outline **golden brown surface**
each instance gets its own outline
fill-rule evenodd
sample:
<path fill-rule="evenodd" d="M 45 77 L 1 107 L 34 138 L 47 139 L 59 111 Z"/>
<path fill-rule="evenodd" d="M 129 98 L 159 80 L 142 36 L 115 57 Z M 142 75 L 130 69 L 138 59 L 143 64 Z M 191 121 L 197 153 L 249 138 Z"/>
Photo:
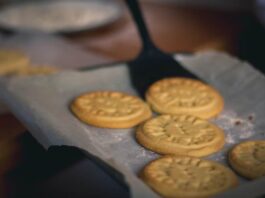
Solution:
<path fill-rule="evenodd" d="M 139 143 L 145 147 L 149 149 L 158 153 L 165 154 L 178 154 L 194 156 L 199 157 L 205 156 L 216 152 L 222 148 L 224 144 L 225 140 L 225 136 L 223 130 L 207 121 L 190 115 L 181 114 L 179 115 L 162 115 L 147 121 L 141 126 L 138 129 L 136 133 L 136 138 Z"/>
<path fill-rule="evenodd" d="M 12 73 L 12 77 L 13 75 L 16 76 L 24 76 L 41 75 L 45 75 L 52 74 L 58 72 L 58 68 L 52 67 L 53 66 L 36 65 L 28 65 L 27 67 L 21 68 L 17 70 Z"/>
<path fill-rule="evenodd" d="M 218 115 L 222 111 L 224 104 L 224 102 L 220 94 L 213 88 L 197 80 L 186 78 L 167 78 L 158 81 L 151 85 L 147 91 L 146 96 L 146 100 L 151 106 L 153 110 L 159 113 L 164 114 L 188 114 L 200 117 L 206 119 L 212 118 Z"/>
<path fill-rule="evenodd" d="M 232 167 L 241 175 L 247 178 L 251 179 L 255 179 L 260 177 L 265 176 L 265 140 L 260 140 L 258 141 L 249 141 L 243 142 L 237 145 L 230 151 L 229 156 L 229 161 Z"/>
<path fill-rule="evenodd" d="M 150 31 L 155 42 L 159 47 L 168 52 L 181 51 L 193 51 L 209 49 L 216 49 L 228 52 L 235 52 L 237 47 L 236 43 L 243 26 L 245 19 L 248 14 L 244 13 L 235 13 L 223 11 L 217 11 L 205 9 L 197 9 L 186 7 L 148 2 L 150 3 L 143 3 L 142 6 Z M 87 31 L 70 35 L 65 35 L 65 37 L 77 44 L 81 44 L 88 54 L 95 54 L 103 55 L 110 58 L 114 61 L 118 61 L 131 59 L 137 55 L 140 49 L 140 41 L 132 21 L 126 10 L 125 16 L 109 26 L 92 31 Z M 1 175 L 7 174 L 11 170 L 19 166 L 20 162 L 19 158 L 23 155 L 22 149 L 23 145 L 18 137 L 23 135 L 25 128 L 21 125 L 19 121 L 10 114 L 0 115 L 0 142 L 4 142 L 9 141 L 13 148 L 16 152 L 7 156 L 2 162 L 3 166 Z M 5 185 L 6 181 L 2 175 L 0 185 Z M 104 62 L 96 57 L 91 62 Z M 4 197 L 5 188 L 0 193 L 0 197 Z"/>
<path fill-rule="evenodd" d="M 125 93 L 120 92 L 108 91 L 97 91 L 93 92 L 90 92 L 77 97 L 71 104 L 71 109 L 74 114 L 81 120 L 86 123 L 94 126 L 108 128 L 128 128 L 133 127 L 151 117 L 152 113 L 148 105 L 138 97 L 132 96 Z"/>
<path fill-rule="evenodd" d="M 236 175 L 232 171 L 226 167 L 216 162 L 188 156 L 165 156 L 153 161 L 146 166 L 142 172 L 141 177 L 153 190 L 157 192 L 164 197 L 171 198 L 199 198 L 212 197 L 212 196 L 236 186 L 238 183 Z"/>
<path fill-rule="evenodd" d="M 1 49 L 0 52 L 0 75 L 6 75 L 12 73 L 12 72 L 25 67 L 29 64 L 29 58 L 23 53 L 19 51 Z"/>

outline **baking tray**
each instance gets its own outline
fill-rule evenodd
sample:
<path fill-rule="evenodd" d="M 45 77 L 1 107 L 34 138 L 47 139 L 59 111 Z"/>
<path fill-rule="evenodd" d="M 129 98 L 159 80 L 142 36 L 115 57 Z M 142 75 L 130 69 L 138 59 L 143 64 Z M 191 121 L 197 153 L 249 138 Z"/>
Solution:
<path fill-rule="evenodd" d="M 86 71 L 78 72 L 63 72 L 55 75 L 24 78 L 0 79 L 0 84 L 1 98 L 7 102 L 12 112 L 22 121 L 37 140 L 46 148 L 52 145 L 68 145 L 82 148 L 122 173 L 126 182 L 130 186 L 131 197 L 157 197 L 159 196 L 149 189 L 142 181 L 138 179 L 137 175 L 146 163 L 158 157 L 158 155 L 145 149 L 136 143 L 134 136 L 135 129 L 101 129 L 83 124 L 70 113 L 68 107 L 74 97 L 86 91 L 99 90 L 105 89 L 123 91 L 131 94 L 138 95 L 131 85 L 129 71 L 125 63 L 121 63 L 105 67 L 92 67 Z M 207 158 L 216 160 L 227 165 L 226 158 L 227 151 L 235 144 L 242 141 L 250 139 L 265 139 L 264 133 L 265 125 L 263 120 L 265 104 L 264 100 L 265 94 L 264 90 L 265 78 L 262 74 L 247 63 L 225 54 L 214 52 L 206 52 L 201 54 L 189 55 L 176 55 L 175 57 L 188 69 L 213 86 L 220 91 L 225 100 L 225 108 L 221 115 L 213 121 L 226 131 L 226 145 L 220 152 Z M 265 193 L 264 184 L 265 178 L 251 182 L 240 178 L 241 183 L 239 187 L 229 191 L 217 197 L 229 197 L 233 196 L 248 197 L 256 197 Z"/>

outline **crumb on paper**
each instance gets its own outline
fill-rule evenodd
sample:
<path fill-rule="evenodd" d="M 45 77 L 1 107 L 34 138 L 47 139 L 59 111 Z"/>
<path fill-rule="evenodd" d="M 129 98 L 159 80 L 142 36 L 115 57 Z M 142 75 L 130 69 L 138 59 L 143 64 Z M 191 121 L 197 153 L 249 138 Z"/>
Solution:
<path fill-rule="evenodd" d="M 236 127 L 237 126 L 241 124 L 242 123 L 238 120 L 236 121 L 235 122 Z"/>
<path fill-rule="evenodd" d="M 225 131 L 226 135 L 226 144 L 234 144 L 238 143 L 243 140 L 251 137 L 255 134 L 254 127 L 253 121 L 254 117 L 254 114 L 249 115 L 247 118 L 243 118 L 237 115 L 234 111 L 224 110 L 217 118 L 212 121 Z"/>
<path fill-rule="evenodd" d="M 248 120 L 251 121 L 255 120 L 254 119 L 254 115 L 252 114 L 248 116 Z"/>

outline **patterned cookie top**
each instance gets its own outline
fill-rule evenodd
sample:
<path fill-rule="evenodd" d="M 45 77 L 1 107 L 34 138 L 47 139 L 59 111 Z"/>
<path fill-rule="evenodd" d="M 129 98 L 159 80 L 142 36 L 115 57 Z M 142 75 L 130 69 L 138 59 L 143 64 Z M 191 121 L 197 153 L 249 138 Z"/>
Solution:
<path fill-rule="evenodd" d="M 265 140 L 263 141 L 249 141 L 241 143 L 234 147 L 230 153 L 230 162 L 236 166 L 237 168 L 238 166 L 242 169 L 243 173 L 245 169 L 247 176 L 249 171 L 252 175 L 257 175 L 252 177 L 250 175 L 250 178 L 254 178 L 258 177 L 265 176 Z"/>
<path fill-rule="evenodd" d="M 221 192 L 237 184 L 237 180 L 235 175 L 227 168 L 222 165 L 215 162 L 187 156 L 166 156 L 152 162 L 146 166 L 143 172 L 143 179 L 153 188 L 162 195 L 169 197 L 204 197 L 212 196 L 219 192 Z"/>
<path fill-rule="evenodd" d="M 125 116 L 129 116 L 135 114 L 136 114 L 142 111 L 142 103 L 138 98 L 134 97 L 117 92 L 112 92 L 104 91 L 102 92 L 95 92 L 81 96 L 78 100 L 82 106 L 85 110 L 93 115 L 98 116 L 119 117 Z"/>
<path fill-rule="evenodd" d="M 199 81 L 191 79 L 185 78 L 168 78 L 159 81 L 153 84 L 148 90 L 146 96 L 147 100 L 157 112 L 162 113 L 189 113 L 200 117 L 205 118 L 213 117 L 221 111 L 223 107 L 223 101 L 221 97 L 216 90 L 209 86 Z"/>
<path fill-rule="evenodd" d="M 131 120 L 137 123 L 146 119 L 151 116 L 151 112 L 148 106 L 140 99 L 136 97 L 123 93 L 119 92 L 105 91 L 97 91 L 95 92 L 91 92 L 80 96 L 76 98 L 72 105 L 74 112 L 80 115 L 84 119 L 88 118 L 95 119 L 99 122 L 103 122 L 107 120 L 111 122 L 124 121 L 124 125 L 127 121 Z"/>
<path fill-rule="evenodd" d="M 188 147 L 193 148 L 200 147 L 212 144 L 214 142 L 222 136 L 224 136 L 222 130 L 214 125 L 207 121 L 194 116 L 188 115 L 162 115 L 148 121 L 143 125 L 142 129 L 142 133 L 146 135 L 149 138 L 155 141 L 159 141 L 165 143 L 172 143 L 184 147 Z"/>

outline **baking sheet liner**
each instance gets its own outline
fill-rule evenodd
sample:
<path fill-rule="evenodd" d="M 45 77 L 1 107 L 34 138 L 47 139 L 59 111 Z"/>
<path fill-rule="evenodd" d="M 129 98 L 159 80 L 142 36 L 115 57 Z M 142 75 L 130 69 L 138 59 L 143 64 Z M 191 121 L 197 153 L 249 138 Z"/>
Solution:
<path fill-rule="evenodd" d="M 81 122 L 70 113 L 69 108 L 69 104 L 75 97 L 84 92 L 99 90 L 110 90 L 121 91 L 135 95 L 137 95 L 130 82 L 128 69 L 125 64 L 118 64 L 111 67 L 105 67 L 81 72 L 75 71 L 66 71 L 61 73 L 48 76 L 18 77 L 10 79 L 0 79 L 0 97 L 7 103 L 14 114 L 26 125 L 29 130 L 41 144 L 47 148 L 52 145 L 69 145 L 81 148 L 98 157 L 121 172 L 124 176 L 129 186 L 132 197 L 160 197 L 147 187 L 137 176 L 139 172 L 144 166 L 148 162 L 160 156 L 145 149 L 136 143 L 134 136 L 135 128 L 127 129 L 104 129 L 90 126 Z M 219 90 L 225 101 L 225 106 L 224 111 L 215 119 L 210 120 L 223 128 L 226 134 L 226 143 L 224 148 L 216 154 L 212 155 L 206 158 L 218 161 L 227 165 L 226 159 L 227 151 L 235 144 L 245 140 L 254 139 L 265 139 L 265 124 L 264 120 L 265 100 L 265 78 L 262 74 L 247 63 L 225 54 L 217 52 L 205 52 L 193 55 L 176 55 L 175 58 L 179 60 L 184 66 L 214 87 Z M 240 193 L 247 189 L 248 184 L 254 183 L 240 178 L 241 185 L 237 188 L 226 193 L 222 197 L 228 197 L 233 193 Z M 253 197 L 260 194 L 265 193 L 265 189 L 261 186 L 259 189 L 251 193 Z M 258 185 L 264 185 L 265 181 L 263 179 L 256 181 Z"/>
<path fill-rule="evenodd" d="M 1 49 L 5 49 L 22 51 L 24 53 L 29 57 L 32 64 L 43 65 L 48 65 L 59 68 L 59 70 L 64 69 L 73 69 L 95 65 L 96 64 L 104 64 L 108 63 L 113 60 L 109 58 L 92 52 L 87 53 L 82 47 L 57 35 L 46 34 L 42 33 L 19 33 L 8 36 L 0 34 L 0 43 Z M 0 100 L 0 114 L 8 113 L 8 108 Z"/>

